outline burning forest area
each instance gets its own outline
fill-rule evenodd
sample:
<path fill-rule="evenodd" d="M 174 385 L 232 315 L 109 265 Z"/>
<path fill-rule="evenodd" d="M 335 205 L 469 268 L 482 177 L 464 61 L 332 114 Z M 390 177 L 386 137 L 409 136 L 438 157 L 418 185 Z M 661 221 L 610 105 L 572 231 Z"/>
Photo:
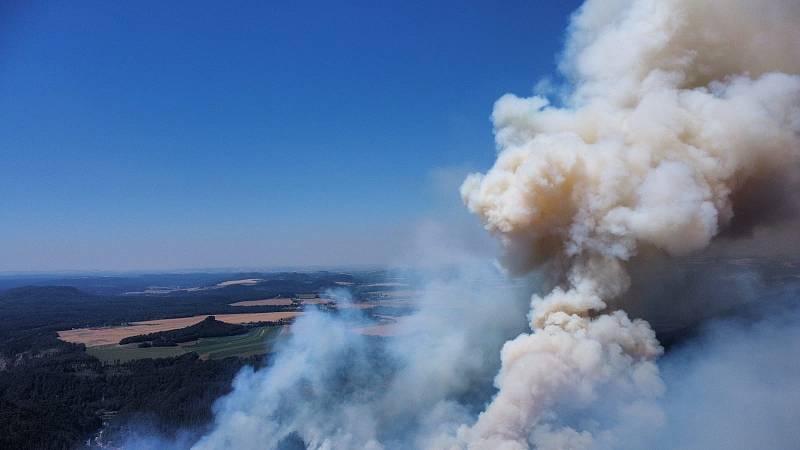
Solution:
<path fill-rule="evenodd" d="M 586 0 L 568 15 L 555 65 L 544 78 L 531 75 L 532 95 L 497 95 L 490 113 L 495 150 L 488 163 L 439 173 L 449 204 L 436 206 L 395 253 L 391 264 L 347 268 L 347 259 L 326 268 L 42 278 L 0 277 L 0 412 L 3 424 L 0 447 L 25 449 L 76 448 L 231 450 L 407 450 L 791 449 L 800 446 L 800 234 L 800 2 L 793 0 Z M 512 66 L 521 56 L 496 47 Z M 367 190 L 372 178 L 392 175 L 360 173 Z M 316 247 L 328 244 L 313 232 L 307 237 Z M 370 227 L 370 233 L 403 234 Z"/>

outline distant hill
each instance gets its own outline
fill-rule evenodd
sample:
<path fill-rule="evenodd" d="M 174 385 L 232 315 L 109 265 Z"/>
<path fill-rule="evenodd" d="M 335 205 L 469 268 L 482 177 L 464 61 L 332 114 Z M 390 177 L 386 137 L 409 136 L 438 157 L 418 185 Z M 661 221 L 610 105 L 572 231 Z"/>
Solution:
<path fill-rule="evenodd" d="M 231 324 L 216 320 L 214 316 L 208 316 L 202 321 L 196 324 L 180 329 L 164 331 L 128 337 L 121 340 L 119 344 L 141 343 L 145 346 L 154 346 L 158 347 L 175 346 L 180 343 L 188 342 L 203 338 L 228 336 L 244 334 L 248 332 L 248 327 L 237 324 Z"/>
<path fill-rule="evenodd" d="M 364 273 L 357 275 L 338 272 L 316 271 L 314 272 L 259 272 L 155 273 L 104 275 L 61 275 L 57 274 L 45 275 L 5 275 L 0 272 L 0 292 L 23 286 L 73 286 L 87 293 L 97 295 L 120 295 L 128 293 L 151 296 L 214 296 L 221 293 L 233 295 L 251 294 L 261 296 L 268 294 L 286 294 L 294 292 L 316 292 L 322 289 L 335 286 L 337 282 L 356 282 L 360 278 L 367 275 L 371 280 L 377 276 Z M 232 281 L 246 279 L 260 280 L 256 283 L 246 285 L 236 284 L 223 284 Z M 379 273 L 376 281 L 382 280 Z"/>
<path fill-rule="evenodd" d="M 48 298 L 71 299 L 78 298 L 88 295 L 73 286 L 23 286 L 10 289 L 3 293 L 0 300 L 12 302 L 19 301 L 38 301 L 43 298 Z"/>

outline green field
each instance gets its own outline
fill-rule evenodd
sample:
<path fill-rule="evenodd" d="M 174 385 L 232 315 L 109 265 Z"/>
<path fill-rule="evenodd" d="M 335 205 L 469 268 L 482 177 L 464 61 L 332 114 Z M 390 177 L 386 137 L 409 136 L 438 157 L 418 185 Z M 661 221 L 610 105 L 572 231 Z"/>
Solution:
<path fill-rule="evenodd" d="M 105 362 L 126 361 L 149 358 L 162 358 L 178 356 L 193 351 L 205 359 L 220 359 L 233 356 L 242 357 L 269 353 L 273 343 L 280 333 L 282 327 L 259 327 L 251 330 L 247 333 L 242 335 L 211 338 L 203 338 L 193 343 L 189 343 L 175 347 L 161 347 L 139 348 L 134 345 L 128 346 L 110 345 L 90 347 L 86 350 L 89 354 Z"/>

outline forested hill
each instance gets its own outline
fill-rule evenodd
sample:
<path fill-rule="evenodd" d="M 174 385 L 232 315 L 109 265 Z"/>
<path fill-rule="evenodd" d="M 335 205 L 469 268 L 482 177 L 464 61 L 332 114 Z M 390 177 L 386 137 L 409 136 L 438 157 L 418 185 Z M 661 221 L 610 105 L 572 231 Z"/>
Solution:
<path fill-rule="evenodd" d="M 180 329 L 164 331 L 128 337 L 122 339 L 119 344 L 142 343 L 147 343 L 153 346 L 171 346 L 204 338 L 240 335 L 248 332 L 249 328 L 243 325 L 226 323 L 216 320 L 214 316 L 208 316 L 202 321 L 196 324 Z"/>

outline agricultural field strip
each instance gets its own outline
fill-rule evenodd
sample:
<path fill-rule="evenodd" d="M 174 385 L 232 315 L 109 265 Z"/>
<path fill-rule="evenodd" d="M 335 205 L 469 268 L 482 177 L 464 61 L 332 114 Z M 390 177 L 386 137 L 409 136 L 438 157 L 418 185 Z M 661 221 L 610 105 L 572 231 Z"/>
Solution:
<path fill-rule="evenodd" d="M 59 331 L 58 335 L 60 339 L 68 342 L 84 344 L 88 347 L 103 345 L 117 344 L 122 338 L 138 335 L 183 328 L 198 323 L 207 317 L 205 314 L 191 317 L 135 322 L 129 325 L 113 327 L 87 328 Z M 297 311 L 288 311 L 286 312 L 254 313 L 226 314 L 216 315 L 217 320 L 234 324 L 268 321 L 274 321 L 296 317 L 301 313 Z"/>
<path fill-rule="evenodd" d="M 195 342 L 175 347 L 160 347 L 140 348 L 133 346 L 106 345 L 89 348 L 89 353 L 101 360 L 111 362 L 116 360 L 125 361 L 136 359 L 168 357 L 178 356 L 187 353 L 194 352 L 204 358 L 211 359 L 217 359 L 232 356 L 247 356 L 268 353 L 271 342 L 279 335 L 279 327 L 259 327 L 243 335 L 211 338 L 203 338 Z"/>
<path fill-rule="evenodd" d="M 59 338 L 65 341 L 75 343 L 82 343 L 88 347 L 92 347 L 116 344 L 122 339 L 127 337 L 182 328 L 198 323 L 206 317 L 205 314 L 182 318 L 164 319 L 136 322 L 127 325 L 111 327 L 87 328 L 64 330 L 58 332 Z M 274 321 L 282 319 L 296 317 L 302 313 L 298 311 L 289 311 L 285 312 L 255 313 L 216 314 L 218 320 L 229 323 L 243 323 L 263 321 Z M 370 309 L 379 306 L 410 306 L 411 302 L 394 299 L 384 299 L 375 302 L 365 303 L 355 303 L 344 305 L 337 305 L 338 308 Z M 243 307 L 250 306 L 275 305 L 284 306 L 292 302 L 292 298 L 274 298 L 270 299 L 237 302 L 230 305 Z M 321 298 L 300 299 L 304 305 L 314 305 L 331 303 L 331 299 Z"/>

